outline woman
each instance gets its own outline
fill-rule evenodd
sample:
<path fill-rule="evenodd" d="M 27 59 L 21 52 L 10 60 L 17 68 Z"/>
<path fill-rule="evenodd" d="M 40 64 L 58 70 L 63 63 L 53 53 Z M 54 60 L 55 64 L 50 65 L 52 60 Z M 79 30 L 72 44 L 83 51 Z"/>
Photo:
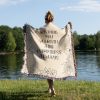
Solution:
<path fill-rule="evenodd" d="M 54 86 L 53 79 L 47 79 L 47 80 L 49 87 L 49 93 L 51 93 L 51 95 L 55 95 L 56 94 L 55 91 Z M 53 22 L 53 16 L 50 11 L 48 11 L 45 17 L 45 23 L 48 24 L 51 22 Z"/>
<path fill-rule="evenodd" d="M 29 25 L 25 26 L 24 25 L 25 39 L 25 49 L 24 62 L 23 67 L 21 72 L 24 73 L 38 76 L 46 78 L 48 83 L 49 89 L 48 89 L 51 96 L 55 95 L 54 82 L 54 78 L 58 79 L 65 78 L 69 76 L 75 76 L 76 72 L 74 64 L 75 60 L 74 56 L 72 39 L 71 32 L 72 27 L 71 22 L 68 22 L 68 25 L 63 29 L 58 28 L 57 26 L 52 23 L 54 18 L 50 11 L 48 11 L 45 16 L 45 21 L 46 25 L 43 27 L 39 29 L 36 29 Z"/>
<path fill-rule="evenodd" d="M 54 89 L 54 80 L 53 79 L 47 79 L 47 81 L 49 86 L 49 93 L 51 93 L 51 95 L 55 95 L 56 93 L 55 93 L 55 89 Z M 46 13 L 46 16 L 45 16 L 45 22 L 47 26 L 50 22 L 53 22 L 54 17 L 53 16 L 52 13 L 49 11 Z M 72 29 L 72 23 L 71 22 L 68 22 L 69 25 L 71 30 Z M 73 56 L 74 56 L 74 52 L 73 52 Z M 74 60 L 75 60 L 75 57 L 74 57 Z M 74 44 L 72 43 L 72 45 Z M 74 51 L 74 50 L 73 50 Z M 75 62 L 74 62 L 75 63 Z"/>

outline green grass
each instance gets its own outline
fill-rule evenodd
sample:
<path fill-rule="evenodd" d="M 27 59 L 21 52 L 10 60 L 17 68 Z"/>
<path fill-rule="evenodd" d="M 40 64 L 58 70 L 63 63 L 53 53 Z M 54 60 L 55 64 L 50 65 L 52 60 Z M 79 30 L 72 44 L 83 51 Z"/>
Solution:
<path fill-rule="evenodd" d="M 82 81 L 59 81 L 61 80 L 57 81 L 55 79 L 54 83 L 56 91 L 56 95 L 57 94 L 55 97 L 51 97 L 47 90 L 48 90 L 48 85 L 46 80 L 0 80 L 0 100 L 100 100 L 100 82 L 96 82 Z"/>

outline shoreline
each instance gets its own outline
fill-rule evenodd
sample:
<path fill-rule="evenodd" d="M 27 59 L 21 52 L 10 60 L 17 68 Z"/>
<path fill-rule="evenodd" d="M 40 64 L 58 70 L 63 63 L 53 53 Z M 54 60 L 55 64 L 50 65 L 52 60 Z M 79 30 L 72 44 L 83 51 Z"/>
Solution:
<path fill-rule="evenodd" d="M 23 51 L 16 51 L 14 52 L 0 52 L 0 55 L 4 55 L 15 54 L 23 53 Z"/>
<path fill-rule="evenodd" d="M 75 50 L 75 52 L 100 52 L 100 50 Z"/>
<path fill-rule="evenodd" d="M 13 52 L 0 52 L 0 55 L 4 55 L 15 54 L 24 53 L 24 51 L 15 51 Z M 100 52 L 100 50 L 75 50 L 75 52 Z"/>

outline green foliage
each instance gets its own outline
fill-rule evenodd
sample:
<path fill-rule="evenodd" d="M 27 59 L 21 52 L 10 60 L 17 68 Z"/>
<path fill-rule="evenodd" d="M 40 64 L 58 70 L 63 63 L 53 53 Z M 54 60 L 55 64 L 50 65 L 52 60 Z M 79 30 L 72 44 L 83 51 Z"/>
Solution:
<path fill-rule="evenodd" d="M 88 39 L 87 35 L 82 35 L 80 38 L 79 43 L 80 41 L 79 48 L 81 50 L 87 50 L 88 43 Z"/>
<path fill-rule="evenodd" d="M 96 35 L 96 49 L 100 51 L 100 31 L 98 31 Z"/>
<path fill-rule="evenodd" d="M 17 51 L 15 50 L 19 51 L 23 51 L 24 49 L 24 38 L 23 29 L 19 27 L 9 28 L 11 27 L 2 25 L 1 27 L 0 25 L 0 51 L 6 51 L 4 52 L 8 51 L 6 52 L 11 51 Z M 87 34 L 81 35 L 77 35 L 79 34 L 75 31 L 73 32 L 74 46 L 75 50 L 96 50 L 100 51 L 100 32 L 99 30 L 96 34 L 92 35 L 85 35 Z M 25 30 L 25 27 L 24 28 Z"/>
<path fill-rule="evenodd" d="M 0 100 L 99 100 L 100 98 L 100 82 L 81 81 L 76 81 L 72 80 L 74 81 L 69 80 L 61 81 L 63 80 L 58 81 L 54 81 L 55 88 L 56 92 L 56 96 L 52 97 L 51 96 L 48 92 L 48 85 L 46 80 L 1 80 L 0 83 Z"/>
<path fill-rule="evenodd" d="M 17 50 L 22 51 L 24 48 L 24 38 L 22 29 L 20 27 L 18 28 L 19 27 L 11 28 L 7 26 L 2 26 L 4 25 L 0 26 L 0 51 L 9 52 L 11 52 Z"/>
<path fill-rule="evenodd" d="M 95 50 L 95 36 L 91 35 L 82 35 L 80 39 L 80 45 L 79 46 L 80 50 Z"/>
<path fill-rule="evenodd" d="M 88 49 L 90 50 L 94 50 L 95 48 L 95 36 L 93 35 L 89 35 L 88 38 Z"/>
<path fill-rule="evenodd" d="M 6 33 L 11 31 L 12 30 L 9 26 L 5 25 L 1 25 L 0 28 L 0 32 L 2 32 Z"/>
<path fill-rule="evenodd" d="M 13 30 L 13 32 L 16 43 L 17 47 L 16 45 L 16 50 L 23 50 L 24 48 L 24 37 L 22 29 L 17 27 L 14 27 Z"/>
<path fill-rule="evenodd" d="M 73 32 L 73 38 L 74 36 L 73 40 L 74 38 L 74 48 L 76 49 L 80 48 L 78 47 L 79 45 L 79 37 L 76 31 Z"/>
<path fill-rule="evenodd" d="M 7 35 L 11 30 L 11 28 L 7 26 L 2 26 L 4 25 L 0 26 L 0 51 L 5 51 L 5 48 Z"/>
<path fill-rule="evenodd" d="M 10 32 L 6 35 L 6 39 L 5 50 L 8 51 L 14 51 L 16 47 L 15 39 L 14 38 L 12 32 Z"/>
<path fill-rule="evenodd" d="M 75 50 L 100 50 L 100 44 L 99 46 L 100 42 L 100 32 L 97 32 L 97 34 L 91 35 L 85 35 L 87 34 L 82 35 L 78 35 L 76 31 L 74 33 L 73 31 L 74 42 L 74 46 Z"/>
<path fill-rule="evenodd" d="M 2 32 L 0 32 L 0 51 L 4 51 L 4 47 L 6 43 L 6 33 Z"/>

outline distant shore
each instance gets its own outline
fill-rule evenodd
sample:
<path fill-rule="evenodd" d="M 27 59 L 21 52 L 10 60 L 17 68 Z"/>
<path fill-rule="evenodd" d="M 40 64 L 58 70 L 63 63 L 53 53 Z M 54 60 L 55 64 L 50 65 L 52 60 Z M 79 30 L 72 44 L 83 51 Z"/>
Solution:
<path fill-rule="evenodd" d="M 13 52 L 0 52 L 0 55 L 3 55 L 14 54 L 24 53 L 24 51 L 15 51 Z M 100 52 L 100 50 L 75 50 L 75 52 Z"/>
<path fill-rule="evenodd" d="M 100 52 L 100 50 L 75 50 L 75 52 Z"/>
<path fill-rule="evenodd" d="M 15 54 L 23 53 L 23 51 L 16 51 L 14 52 L 0 52 L 0 55 L 4 55 Z"/>

